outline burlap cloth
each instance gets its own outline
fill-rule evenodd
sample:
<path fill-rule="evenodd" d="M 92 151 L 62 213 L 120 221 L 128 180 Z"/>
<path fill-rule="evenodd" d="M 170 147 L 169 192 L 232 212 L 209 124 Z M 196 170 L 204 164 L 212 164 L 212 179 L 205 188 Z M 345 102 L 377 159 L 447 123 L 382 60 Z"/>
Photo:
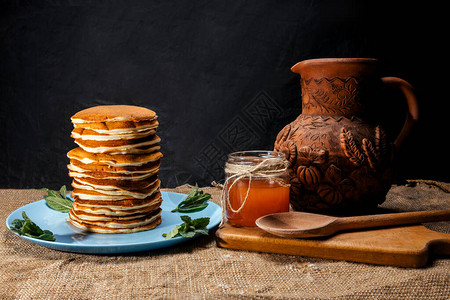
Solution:
<path fill-rule="evenodd" d="M 0 250 L 0 299 L 106 299 L 113 298 L 126 299 L 130 298 L 171 299 L 306 299 L 357 298 L 397 299 L 450 299 L 450 262 L 448 258 L 435 258 L 424 268 L 412 269 L 294 256 L 248 252 L 218 248 L 215 243 L 214 233 L 171 248 L 133 254 L 104 256 L 67 253 L 48 249 L 23 240 L 7 230 L 4 220 L 11 212 L 25 204 L 41 199 L 44 193 L 34 190 L 0 190 L 1 223 Z M 404 186 L 393 186 L 383 207 L 404 210 L 416 210 L 450 208 L 449 185 L 444 183 L 411 182 Z M 449 221 L 427 225 L 434 230 L 450 233 Z M 218 202 L 220 188 L 203 188 L 213 195 L 213 201 Z M 187 193 L 189 186 L 183 186 L 169 191 Z"/>

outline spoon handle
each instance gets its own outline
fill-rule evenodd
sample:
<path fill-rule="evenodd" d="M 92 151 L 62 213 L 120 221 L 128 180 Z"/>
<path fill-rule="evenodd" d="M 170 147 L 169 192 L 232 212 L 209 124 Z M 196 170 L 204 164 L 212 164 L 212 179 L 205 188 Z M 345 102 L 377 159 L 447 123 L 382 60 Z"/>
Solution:
<path fill-rule="evenodd" d="M 446 221 L 450 220 L 450 209 L 445 210 L 437 210 L 425 211 L 409 212 L 385 214 L 371 215 L 338 218 L 335 223 L 335 224 L 339 226 L 340 230 L 354 229 L 358 229 L 370 227 L 375 227 L 390 226 L 421 223 L 426 222 L 431 222 Z"/>

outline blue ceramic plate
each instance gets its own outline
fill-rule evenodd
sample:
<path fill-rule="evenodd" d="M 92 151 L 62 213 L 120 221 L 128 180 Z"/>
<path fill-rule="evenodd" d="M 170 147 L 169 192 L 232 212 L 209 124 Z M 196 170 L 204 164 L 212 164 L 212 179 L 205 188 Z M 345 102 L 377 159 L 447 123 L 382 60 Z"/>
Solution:
<path fill-rule="evenodd" d="M 29 218 L 44 230 L 45 229 L 52 231 L 56 239 L 54 242 L 36 239 L 24 236 L 19 236 L 36 244 L 56 250 L 81 253 L 100 254 L 112 254 L 136 252 L 168 247 L 189 240 L 188 238 L 178 237 L 166 240 L 162 235 L 164 233 L 169 233 L 174 226 L 183 223 L 179 216 L 184 215 L 188 215 L 193 219 L 203 217 L 210 217 L 210 222 L 207 228 L 212 229 L 220 223 L 222 216 L 221 208 L 216 204 L 209 201 L 209 205 L 203 210 L 195 213 L 187 213 L 170 212 L 188 195 L 162 191 L 162 223 L 152 230 L 127 234 L 108 234 L 88 233 L 73 226 L 66 221 L 68 214 L 56 211 L 48 207 L 44 199 L 28 204 L 16 210 L 10 214 L 6 220 L 7 227 L 11 229 L 11 222 L 15 219 L 22 219 L 22 212 L 25 211 Z"/>

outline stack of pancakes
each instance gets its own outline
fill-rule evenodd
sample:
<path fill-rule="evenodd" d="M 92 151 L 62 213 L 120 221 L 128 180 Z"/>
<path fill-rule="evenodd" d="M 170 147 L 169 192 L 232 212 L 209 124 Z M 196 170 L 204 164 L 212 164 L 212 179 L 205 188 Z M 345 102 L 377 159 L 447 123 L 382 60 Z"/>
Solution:
<path fill-rule="evenodd" d="M 155 134 L 158 126 L 157 116 L 154 111 L 142 107 L 122 105 L 92 107 L 78 112 L 71 118 L 74 128 L 71 135 L 79 147 L 69 151 L 67 155 L 70 159 L 69 174 L 73 179 L 72 184 L 74 201 L 73 206 L 69 213 L 69 222 L 76 227 L 89 231 L 101 233 L 129 233 L 152 229 L 161 223 L 161 211 L 160 207 L 162 200 L 159 190 L 160 182 L 158 175 L 162 154 L 159 147 L 160 138 Z"/>

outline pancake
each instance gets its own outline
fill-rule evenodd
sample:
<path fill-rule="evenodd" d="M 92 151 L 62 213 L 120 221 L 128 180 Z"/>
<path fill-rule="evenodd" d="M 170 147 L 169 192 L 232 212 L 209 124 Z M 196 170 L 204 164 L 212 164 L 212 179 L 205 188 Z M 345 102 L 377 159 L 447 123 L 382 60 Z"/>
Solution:
<path fill-rule="evenodd" d="M 101 154 L 104 153 L 112 155 L 114 155 L 121 154 L 119 155 L 128 154 L 136 155 L 139 154 L 149 154 L 159 150 L 160 148 L 159 144 L 154 144 L 156 145 L 143 146 L 139 146 L 135 148 L 133 147 L 126 147 L 108 148 L 104 149 L 98 148 L 88 148 L 84 147 L 85 152 L 86 151 L 91 151 L 91 153 Z"/>
<path fill-rule="evenodd" d="M 117 218 L 115 220 L 105 221 L 90 221 L 82 219 L 71 210 L 69 212 L 70 219 L 75 220 L 84 224 L 89 225 L 95 225 L 108 228 L 130 228 L 145 225 L 151 223 L 154 219 L 160 215 L 162 210 L 159 208 L 151 212 L 135 219 Z"/>
<path fill-rule="evenodd" d="M 159 142 L 160 138 L 154 134 L 146 137 L 133 139 L 126 139 L 104 140 L 91 140 L 75 139 L 75 143 L 81 146 L 88 147 L 86 148 L 107 147 L 133 146 L 138 145 L 140 146 L 145 145 L 151 142 L 151 144 L 155 144 Z"/>
<path fill-rule="evenodd" d="M 145 218 L 147 216 L 157 210 L 160 210 L 160 205 L 162 201 L 160 201 L 154 205 L 143 208 L 130 211 L 118 211 L 118 213 L 113 213 L 103 214 L 98 211 L 92 212 L 84 210 L 83 207 L 75 207 L 71 210 L 72 214 L 76 216 L 77 218 L 81 220 L 93 222 L 98 221 L 119 221 L 139 219 Z"/>
<path fill-rule="evenodd" d="M 106 207 L 98 206 L 100 207 L 87 206 L 76 203 L 74 203 L 73 208 L 75 212 L 81 211 L 86 214 L 96 215 L 111 216 L 126 216 L 132 214 L 143 213 L 147 213 L 159 208 L 162 202 L 162 198 L 157 198 L 147 204 L 136 207 L 128 208 L 130 207 L 119 207 L 122 209 L 114 209 L 110 207 Z"/>
<path fill-rule="evenodd" d="M 101 190 L 97 188 L 92 188 L 94 187 L 90 186 L 81 185 L 73 181 L 72 186 L 73 186 L 75 190 L 93 191 L 97 191 L 103 195 L 120 196 L 126 196 L 126 198 L 133 197 L 131 198 L 140 199 L 146 198 L 150 195 L 145 192 L 151 189 L 150 187 L 146 189 L 137 191 L 130 191 L 122 189 L 109 189 Z M 83 197 L 79 197 L 82 198 L 83 200 Z"/>
<path fill-rule="evenodd" d="M 74 197 L 76 203 L 82 206 L 88 206 L 94 208 L 109 208 L 113 210 L 122 210 L 124 211 L 132 209 L 141 208 L 147 206 L 152 205 L 156 200 L 161 198 L 160 191 L 146 198 L 142 199 L 131 199 L 108 201 L 109 200 L 101 201 L 81 199 L 77 197 Z"/>
<path fill-rule="evenodd" d="M 87 185 L 79 184 L 75 181 L 71 183 L 74 188 L 74 191 L 81 191 L 79 190 L 90 192 L 94 192 L 102 195 L 117 196 L 121 196 L 132 197 L 136 199 L 142 199 L 147 197 L 151 195 L 154 191 L 155 187 L 159 187 L 159 178 L 155 183 L 144 189 L 133 191 L 126 190 L 122 189 L 103 189 L 95 188 L 91 186 Z M 81 199 L 89 199 L 82 196 L 78 195 Z M 74 195 L 77 195 L 75 192 Z"/>
<path fill-rule="evenodd" d="M 121 149 L 123 148 L 117 149 L 111 149 L 113 150 L 106 152 L 109 154 L 147 154 L 151 153 L 160 149 L 160 147 L 157 143 L 156 145 L 153 145 L 142 147 L 127 149 Z"/>
<path fill-rule="evenodd" d="M 131 175 L 129 176 L 143 174 L 152 173 L 153 170 L 159 169 L 159 164 L 158 164 L 149 170 L 141 170 L 137 169 L 133 171 L 129 170 L 123 170 L 119 171 L 115 170 L 110 172 L 101 170 L 101 166 L 99 166 L 99 170 L 86 170 L 72 164 L 67 165 L 67 166 L 70 171 L 78 172 L 83 173 L 83 172 L 92 173 L 118 174 L 127 175 Z"/>
<path fill-rule="evenodd" d="M 136 190 L 140 190 L 144 189 L 148 187 L 155 182 L 158 178 L 158 174 L 156 172 L 151 176 L 142 180 L 125 180 L 105 179 L 87 178 L 89 177 L 79 178 L 74 178 L 73 181 L 83 185 L 89 185 L 93 187 L 101 190 L 116 189 L 121 189 L 131 191 Z"/>
<path fill-rule="evenodd" d="M 161 140 L 156 134 L 148 138 L 127 140 L 103 141 L 96 141 L 82 140 L 78 139 L 74 142 L 79 145 L 82 149 L 88 152 L 95 153 L 123 154 L 129 154 L 152 153 L 151 148 L 160 142 Z"/>
<path fill-rule="evenodd" d="M 135 186 L 131 184 L 137 181 L 117 180 L 111 180 L 107 183 L 103 182 L 97 182 L 94 180 L 89 181 L 84 180 L 87 178 L 74 178 L 72 182 L 72 187 L 88 190 L 111 191 L 123 191 L 133 193 L 138 193 L 141 191 L 145 190 L 154 184 L 155 184 L 158 179 L 157 173 L 148 178 L 148 180 L 144 180 L 142 183 Z"/>
<path fill-rule="evenodd" d="M 153 120 L 157 118 L 157 116 L 155 112 L 149 109 L 137 106 L 127 105 L 103 105 L 88 108 L 80 111 L 71 117 L 71 121 L 75 124 L 93 123 L 100 122 L 104 122 L 131 121 L 136 122 Z"/>
<path fill-rule="evenodd" d="M 152 162 L 162 157 L 162 155 L 159 151 L 160 149 L 159 145 L 154 145 L 154 148 L 152 152 L 147 154 L 141 154 L 137 155 L 131 154 L 118 154 L 114 155 L 102 153 L 91 153 L 84 150 L 80 147 L 70 150 L 66 155 L 71 159 L 76 159 L 82 163 L 87 164 L 95 163 L 102 164 L 114 167 L 137 166 L 141 166 L 150 162 Z"/>
<path fill-rule="evenodd" d="M 148 214 L 144 213 L 139 213 L 120 215 L 112 215 L 112 216 L 97 214 L 93 214 L 87 213 L 82 210 L 72 210 L 71 212 L 76 218 L 77 219 L 90 222 L 103 221 L 117 221 L 132 220 L 145 218 L 144 217 Z"/>
<path fill-rule="evenodd" d="M 101 172 L 121 174 L 129 175 L 136 174 L 153 173 L 157 169 L 159 169 L 160 165 L 160 160 L 155 160 L 157 161 L 147 163 L 141 166 L 117 167 L 107 165 L 91 163 L 92 164 L 84 164 L 79 161 L 75 160 L 70 160 L 70 164 L 66 166 L 70 171 L 79 172 Z"/>
<path fill-rule="evenodd" d="M 103 122 L 95 122 L 77 123 L 73 123 L 74 128 L 80 128 L 94 130 L 99 133 L 114 134 L 123 134 L 136 132 L 155 128 L 155 119 L 150 121 L 142 121 L 138 122 L 132 121 Z"/>
<path fill-rule="evenodd" d="M 141 107 L 126 105 L 108 105 L 104 106 L 96 106 L 81 111 L 72 116 L 71 120 L 75 128 L 84 128 L 94 130 L 99 133 L 116 134 L 131 133 L 143 130 L 156 128 L 158 125 L 156 113 L 154 111 Z"/>
<path fill-rule="evenodd" d="M 112 234 L 131 233 L 148 230 L 152 229 L 161 224 L 161 217 L 162 216 L 158 215 L 153 217 L 150 221 L 143 225 L 133 224 L 127 228 L 113 228 L 100 225 L 96 223 L 88 223 L 84 221 L 79 220 L 70 218 L 66 220 L 77 228 L 87 231 L 92 232 L 106 234 Z"/>
<path fill-rule="evenodd" d="M 76 188 L 72 191 L 72 195 L 84 200 L 106 201 L 110 201 L 132 199 L 142 199 L 147 198 L 159 190 L 160 185 L 160 181 L 158 178 L 157 181 L 146 189 L 133 192 L 122 190 L 111 191 L 109 190 L 95 190 L 91 188 L 89 189 Z"/>
<path fill-rule="evenodd" d="M 94 123 L 74 124 L 74 128 L 85 128 L 96 132 L 99 134 L 117 135 L 124 134 L 135 133 L 155 129 L 159 126 L 159 122 L 155 119 L 156 120 L 133 122 L 134 121 L 122 122 L 106 122 Z"/>
<path fill-rule="evenodd" d="M 152 135 L 156 134 L 156 126 L 155 128 L 151 128 L 143 130 L 139 130 L 122 133 L 116 133 L 118 132 L 111 133 L 108 131 L 100 133 L 96 131 L 91 129 L 81 128 L 75 128 L 71 133 L 71 137 L 75 139 L 87 140 L 104 141 L 125 139 L 132 139 L 143 138 Z"/>
<path fill-rule="evenodd" d="M 122 174 L 103 172 L 80 172 L 70 171 L 69 169 L 69 176 L 75 178 L 85 178 L 102 179 L 121 180 L 125 180 L 138 181 L 146 179 L 156 174 L 159 169 L 155 169 L 154 171 L 143 174 Z"/>

